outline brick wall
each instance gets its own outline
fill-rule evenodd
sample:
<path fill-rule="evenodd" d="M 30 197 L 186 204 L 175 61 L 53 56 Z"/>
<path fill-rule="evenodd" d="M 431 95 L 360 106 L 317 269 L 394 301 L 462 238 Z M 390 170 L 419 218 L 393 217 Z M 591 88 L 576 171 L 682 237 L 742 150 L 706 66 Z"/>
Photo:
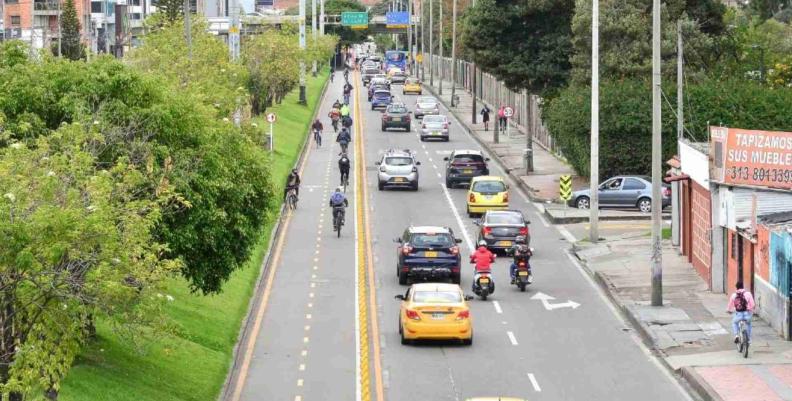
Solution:
<path fill-rule="evenodd" d="M 704 188 L 695 182 L 690 181 L 692 190 L 690 206 L 691 252 L 691 260 L 694 267 L 702 278 L 707 282 L 711 289 L 711 200 L 709 191 Z"/>

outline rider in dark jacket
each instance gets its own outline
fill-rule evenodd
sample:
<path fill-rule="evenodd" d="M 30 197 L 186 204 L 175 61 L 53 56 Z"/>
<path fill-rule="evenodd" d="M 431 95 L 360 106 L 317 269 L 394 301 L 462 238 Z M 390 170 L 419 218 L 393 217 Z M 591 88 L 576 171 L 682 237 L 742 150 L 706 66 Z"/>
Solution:
<path fill-rule="evenodd" d="M 509 252 L 513 257 L 513 261 L 510 267 L 510 274 L 512 282 L 514 285 L 517 266 L 520 261 L 524 261 L 530 272 L 530 268 L 531 269 L 529 260 L 532 255 L 532 251 L 530 247 L 526 244 L 526 238 L 523 236 L 517 236 L 515 239 L 515 245 L 511 248 L 510 248 Z"/>

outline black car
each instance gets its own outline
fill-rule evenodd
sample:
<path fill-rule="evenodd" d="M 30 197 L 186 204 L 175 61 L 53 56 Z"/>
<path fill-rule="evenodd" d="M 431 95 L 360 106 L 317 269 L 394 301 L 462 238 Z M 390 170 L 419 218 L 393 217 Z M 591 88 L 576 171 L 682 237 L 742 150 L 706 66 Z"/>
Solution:
<path fill-rule="evenodd" d="M 526 244 L 530 244 L 530 235 L 528 227 L 530 222 L 526 220 L 520 211 L 512 210 L 489 210 L 479 219 L 475 223 L 479 228 L 477 243 L 483 240 L 487 243 L 487 247 L 492 250 L 505 250 L 509 249 L 513 246 L 517 236 L 524 236 L 526 239 Z"/>
<path fill-rule="evenodd" d="M 381 129 L 383 132 L 390 128 L 401 128 L 409 132 L 411 131 L 411 113 L 403 103 L 394 103 L 387 107 L 382 116 Z"/>
<path fill-rule="evenodd" d="M 489 175 L 489 170 L 487 164 L 490 158 L 485 158 L 481 152 L 477 150 L 453 150 L 450 156 L 443 158 L 446 162 L 446 187 L 451 188 L 460 183 L 469 183 L 475 177 L 480 176 Z"/>
<path fill-rule="evenodd" d="M 452 230 L 448 227 L 422 226 L 422 227 L 408 227 L 401 236 L 395 240 L 399 245 L 397 249 L 397 274 L 400 285 L 406 285 L 411 281 L 438 281 L 450 279 L 455 284 L 460 284 L 460 273 L 461 261 L 459 244 L 462 240 L 455 238 Z"/>

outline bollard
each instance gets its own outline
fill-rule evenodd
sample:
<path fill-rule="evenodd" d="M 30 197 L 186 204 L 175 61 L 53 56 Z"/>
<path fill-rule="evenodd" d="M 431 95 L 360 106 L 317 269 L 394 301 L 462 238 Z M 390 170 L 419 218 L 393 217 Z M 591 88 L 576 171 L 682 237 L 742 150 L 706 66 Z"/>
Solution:
<path fill-rule="evenodd" d="M 451 100 L 451 107 L 457 107 L 459 103 L 459 95 L 454 95 Z"/>
<path fill-rule="evenodd" d="M 525 170 L 527 174 L 533 171 L 533 167 L 531 164 L 532 149 L 526 148 L 525 148 L 523 152 L 523 165 Z"/>

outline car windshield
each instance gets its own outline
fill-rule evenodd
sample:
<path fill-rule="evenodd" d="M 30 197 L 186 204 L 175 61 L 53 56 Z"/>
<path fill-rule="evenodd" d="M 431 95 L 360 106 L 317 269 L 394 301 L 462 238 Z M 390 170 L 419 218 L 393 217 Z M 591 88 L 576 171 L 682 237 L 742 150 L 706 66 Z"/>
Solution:
<path fill-rule="evenodd" d="M 478 181 L 473 185 L 472 191 L 482 193 L 497 193 L 504 192 L 506 189 L 504 183 L 500 181 Z"/>
<path fill-rule="evenodd" d="M 437 102 L 436 101 L 434 98 L 428 97 L 420 97 L 417 99 L 417 103 L 429 103 L 433 104 Z"/>
<path fill-rule="evenodd" d="M 433 115 L 429 116 L 425 116 L 423 120 L 423 122 L 428 123 L 443 123 L 447 122 L 445 116 Z"/>
<path fill-rule="evenodd" d="M 375 97 L 380 98 L 388 98 L 391 96 L 389 92 L 379 91 L 374 93 Z"/>
<path fill-rule="evenodd" d="M 407 113 L 407 109 L 403 106 L 391 106 L 388 111 L 389 113 L 393 113 L 400 114 Z"/>
<path fill-rule="evenodd" d="M 515 213 L 495 213 L 491 214 L 488 214 L 486 218 L 486 222 L 490 224 L 509 224 L 520 225 L 524 223 L 522 216 Z"/>
<path fill-rule="evenodd" d="M 413 302 L 420 303 L 459 303 L 463 301 L 460 293 L 456 291 L 416 291 L 413 295 Z"/>
<path fill-rule="evenodd" d="M 455 243 L 449 234 L 444 233 L 440 233 L 426 234 L 421 233 L 419 234 L 414 234 L 409 242 L 414 246 L 421 247 L 428 247 L 437 248 L 450 247 L 454 245 Z"/>
<path fill-rule="evenodd" d="M 365 74 L 376 74 L 380 71 L 377 69 L 367 69 L 365 72 Z"/>
<path fill-rule="evenodd" d="M 454 156 L 454 162 L 470 163 L 483 162 L 484 160 L 482 156 L 481 155 L 473 154 L 460 154 Z"/>
<path fill-rule="evenodd" d="M 385 164 L 392 166 L 409 166 L 413 164 L 412 158 L 408 157 L 389 157 L 385 159 Z"/>
<path fill-rule="evenodd" d="M 418 82 L 418 80 L 413 78 L 410 78 L 406 80 L 406 83 L 409 84 L 417 84 Z"/>

